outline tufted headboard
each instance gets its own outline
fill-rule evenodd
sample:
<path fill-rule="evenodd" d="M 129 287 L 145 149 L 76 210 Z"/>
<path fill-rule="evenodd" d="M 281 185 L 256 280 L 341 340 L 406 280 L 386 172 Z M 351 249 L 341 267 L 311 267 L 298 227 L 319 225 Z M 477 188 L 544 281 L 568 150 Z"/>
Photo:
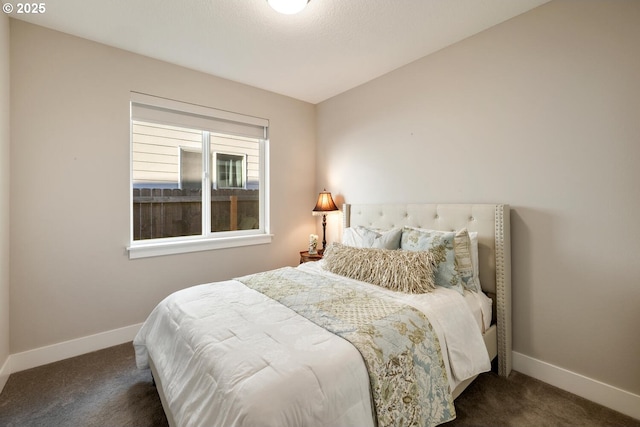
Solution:
<path fill-rule="evenodd" d="M 466 227 L 470 232 L 478 231 L 479 272 L 482 289 L 494 299 L 496 310 L 495 316 L 498 332 L 498 355 L 500 375 L 507 376 L 511 370 L 511 295 L 510 210 L 508 205 L 495 204 L 344 204 L 343 209 L 344 227 L 364 226 L 383 229 L 407 226 L 437 230 L 454 231 Z"/>

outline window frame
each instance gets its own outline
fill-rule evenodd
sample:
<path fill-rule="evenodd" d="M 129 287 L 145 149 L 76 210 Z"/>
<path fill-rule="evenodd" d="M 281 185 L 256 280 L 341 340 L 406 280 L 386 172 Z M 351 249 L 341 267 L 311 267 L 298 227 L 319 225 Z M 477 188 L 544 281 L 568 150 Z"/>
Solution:
<path fill-rule="evenodd" d="M 272 238 L 270 231 L 269 210 L 269 175 L 268 171 L 269 159 L 269 141 L 268 136 L 269 120 L 193 104 L 162 98 L 131 91 L 130 104 L 130 153 L 129 206 L 130 213 L 129 228 L 129 243 L 127 249 L 130 259 L 194 252 L 270 243 Z M 203 145 L 202 152 L 210 153 L 210 133 L 215 133 L 232 136 L 242 135 L 235 132 L 236 128 L 242 131 L 242 125 L 252 126 L 252 131 L 264 129 L 262 137 L 250 136 L 259 141 L 259 229 L 211 232 L 211 191 L 202 191 L 202 233 L 198 235 L 135 240 L 133 234 L 134 227 L 133 202 L 133 121 L 143 121 L 187 127 L 204 131 L 206 141 Z M 153 109 L 170 112 L 174 118 L 181 116 L 211 119 L 213 124 L 218 121 L 223 130 L 204 129 L 188 124 L 182 124 L 171 121 L 150 120 L 136 116 L 145 113 L 147 108 L 153 116 Z M 203 185 L 211 189 L 212 175 L 217 173 L 215 166 L 215 156 L 202 155 Z M 246 174 L 244 178 L 246 187 Z"/>

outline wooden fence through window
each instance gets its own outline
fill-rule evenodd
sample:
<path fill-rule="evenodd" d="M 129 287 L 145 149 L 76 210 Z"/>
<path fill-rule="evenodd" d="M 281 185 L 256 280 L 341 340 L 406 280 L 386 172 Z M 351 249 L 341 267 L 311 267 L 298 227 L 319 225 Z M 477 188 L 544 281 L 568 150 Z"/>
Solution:
<path fill-rule="evenodd" d="M 202 196 L 200 190 L 185 189 L 134 188 L 133 193 L 133 232 L 134 240 L 140 240 L 181 236 L 198 235 L 202 234 Z M 216 232 L 259 228 L 259 190 L 224 189 L 211 191 L 211 231 Z"/>

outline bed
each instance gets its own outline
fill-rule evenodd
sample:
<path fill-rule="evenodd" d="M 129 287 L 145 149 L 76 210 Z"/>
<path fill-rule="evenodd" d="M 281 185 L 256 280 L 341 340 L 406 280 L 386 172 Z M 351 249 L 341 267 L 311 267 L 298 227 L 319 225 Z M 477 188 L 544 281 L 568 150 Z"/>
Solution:
<path fill-rule="evenodd" d="M 335 243 L 323 260 L 181 290 L 168 297 L 155 308 L 134 340 L 138 368 L 151 368 L 170 426 L 312 426 L 383 426 L 414 422 L 418 425 L 436 425 L 455 418 L 454 400 L 493 361 L 500 376 L 508 376 L 511 370 L 511 294 L 509 205 L 483 204 L 347 204 L 343 206 L 344 231 L 364 228 L 384 234 L 390 230 L 414 231 L 437 230 L 449 234 L 465 228 L 477 241 L 476 271 L 483 292 L 476 293 L 438 286 L 426 294 L 406 294 L 338 274 L 330 268 L 342 246 Z M 381 250 L 375 252 L 395 257 L 400 251 Z M 410 257 L 424 257 L 423 251 L 418 251 Z M 479 307 L 477 313 L 471 308 L 474 303 Z"/>

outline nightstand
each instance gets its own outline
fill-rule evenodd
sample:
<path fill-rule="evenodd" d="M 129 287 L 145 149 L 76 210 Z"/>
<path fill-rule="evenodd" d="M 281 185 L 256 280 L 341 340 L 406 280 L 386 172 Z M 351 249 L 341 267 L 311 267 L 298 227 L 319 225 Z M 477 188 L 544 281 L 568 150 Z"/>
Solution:
<path fill-rule="evenodd" d="M 317 254 L 311 254 L 310 255 L 308 251 L 301 251 L 300 254 L 300 264 L 307 262 L 311 262 L 321 260 L 323 256 L 322 253 L 318 252 Z"/>

